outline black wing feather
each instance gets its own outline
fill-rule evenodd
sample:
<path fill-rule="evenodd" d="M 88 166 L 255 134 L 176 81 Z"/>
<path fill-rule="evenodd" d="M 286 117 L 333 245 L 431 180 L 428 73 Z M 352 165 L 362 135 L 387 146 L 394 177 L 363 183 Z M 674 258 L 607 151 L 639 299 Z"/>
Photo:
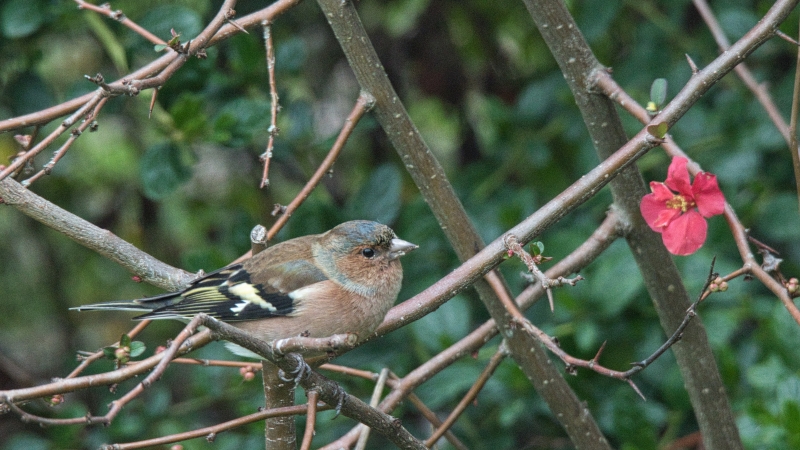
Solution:
<path fill-rule="evenodd" d="M 244 321 L 288 315 L 294 311 L 293 299 L 286 293 L 278 292 L 267 292 L 263 285 L 252 283 L 248 272 L 242 269 L 241 263 L 216 271 L 192 283 L 190 287 L 178 294 L 165 294 L 161 296 L 140 300 L 144 303 L 154 300 L 162 302 L 169 296 L 179 296 L 180 301 L 159 307 L 146 314 L 134 318 L 137 319 L 180 318 L 189 318 L 198 313 L 204 313 L 223 321 L 229 322 Z"/>

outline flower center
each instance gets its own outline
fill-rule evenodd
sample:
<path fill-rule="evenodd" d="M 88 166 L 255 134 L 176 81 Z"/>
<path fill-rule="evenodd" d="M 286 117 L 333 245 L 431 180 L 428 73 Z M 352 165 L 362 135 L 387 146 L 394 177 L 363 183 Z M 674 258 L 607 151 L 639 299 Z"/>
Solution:
<path fill-rule="evenodd" d="M 672 199 L 668 200 L 666 203 L 666 207 L 672 209 L 680 209 L 684 214 L 688 210 L 696 205 L 693 200 L 678 194 L 675 194 Z"/>

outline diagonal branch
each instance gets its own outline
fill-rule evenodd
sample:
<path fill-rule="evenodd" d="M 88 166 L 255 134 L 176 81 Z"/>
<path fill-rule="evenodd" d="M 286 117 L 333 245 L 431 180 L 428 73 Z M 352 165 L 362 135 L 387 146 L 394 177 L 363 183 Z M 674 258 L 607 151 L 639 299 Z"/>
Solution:
<path fill-rule="evenodd" d="M 607 97 L 595 95 L 591 92 L 599 73 L 605 71 L 593 54 L 563 2 L 558 0 L 523 0 L 533 19 L 556 60 L 576 100 L 592 140 L 601 159 L 606 158 L 601 167 L 625 149 L 625 133 L 613 103 Z M 639 201 L 647 192 L 643 179 L 634 165 L 620 172 L 610 185 L 616 208 L 628 226 L 627 240 L 665 330 L 674 330 L 680 324 L 689 305 L 689 299 L 677 268 L 658 237 L 644 222 L 638 210 Z M 687 328 L 680 346 L 673 346 L 707 449 L 738 449 L 742 445 L 728 399 L 702 323 L 694 320 Z M 670 127 L 713 85 L 774 34 L 778 26 L 796 6 L 798 0 L 783 0 L 775 3 L 760 22 L 726 52 L 691 77 L 684 87 L 654 120 L 654 124 L 665 123 Z M 710 391 L 716 395 L 705 395 Z"/>
<path fill-rule="evenodd" d="M 28 190 L 12 179 L 8 178 L 0 181 L 0 196 L 6 204 L 13 206 L 26 215 L 59 232 L 80 244 L 121 265 L 150 284 L 172 291 L 185 287 L 195 276 L 185 271 L 169 266 L 108 231 L 100 228 L 61 208 Z"/>
<path fill-rule="evenodd" d="M 486 251 L 478 252 L 484 245 L 440 165 L 413 123 L 391 84 L 364 28 L 352 2 L 342 2 L 338 0 L 317 0 L 348 60 L 362 89 L 375 97 L 375 115 L 438 221 L 460 260 L 465 261 Z M 511 354 L 545 399 L 576 445 L 586 448 L 608 448 L 608 444 L 598 426 L 556 368 L 551 364 L 545 351 L 529 334 L 513 332 L 505 307 L 487 282 L 476 276 L 461 288 L 474 284 L 479 296 L 507 339 L 517 344 L 509 346 Z M 496 255 L 492 265 L 500 262 Z M 492 268 L 485 267 L 482 276 Z M 489 274 L 493 279 L 497 274 Z M 453 289 L 451 296 L 458 291 Z"/>
<path fill-rule="evenodd" d="M 215 34 L 204 43 L 204 48 L 212 46 L 241 32 L 246 28 L 250 28 L 258 25 L 265 21 L 272 21 L 277 17 L 290 9 L 300 2 L 300 0 L 277 0 L 269 6 L 256 12 L 240 18 L 236 21 L 236 25 L 228 23 L 220 27 Z M 46 109 L 32 113 L 0 121 L 0 132 L 4 132 L 34 125 L 47 123 L 53 120 L 71 113 L 85 104 L 96 94 L 92 92 Z M 160 57 L 143 67 L 108 85 L 121 89 L 128 80 L 148 78 L 160 73 L 176 59 L 179 55 L 173 51 Z"/>

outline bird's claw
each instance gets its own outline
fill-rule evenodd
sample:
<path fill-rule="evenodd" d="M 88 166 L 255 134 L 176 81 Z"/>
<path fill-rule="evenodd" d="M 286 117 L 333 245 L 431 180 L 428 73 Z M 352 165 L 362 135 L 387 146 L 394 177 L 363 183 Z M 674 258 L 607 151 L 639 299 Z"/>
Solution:
<path fill-rule="evenodd" d="M 278 377 L 285 382 L 294 382 L 294 385 L 297 386 L 301 380 L 311 372 L 311 368 L 305 361 L 302 357 L 297 358 L 298 364 L 296 370 L 292 371 L 289 376 L 286 376 L 286 372 L 281 368 L 278 372 Z"/>
<path fill-rule="evenodd" d="M 336 414 L 332 419 L 337 418 L 341 414 L 341 410 L 346 400 L 347 396 L 346 392 L 341 386 L 337 384 L 337 392 L 338 400 L 335 409 Z"/>

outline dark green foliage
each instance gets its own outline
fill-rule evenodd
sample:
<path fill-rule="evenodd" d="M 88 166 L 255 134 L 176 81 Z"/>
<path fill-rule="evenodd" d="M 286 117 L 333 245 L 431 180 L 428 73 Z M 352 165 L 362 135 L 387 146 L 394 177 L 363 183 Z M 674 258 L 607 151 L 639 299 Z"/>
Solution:
<path fill-rule="evenodd" d="M 280 111 L 269 188 L 258 190 L 270 122 L 270 98 L 261 28 L 209 48 L 207 60 L 190 60 L 159 92 L 152 118 L 148 118 L 150 93 L 110 100 L 98 119 L 99 131 L 82 135 L 50 175 L 34 183 L 31 190 L 173 265 L 192 271 L 218 269 L 249 249 L 248 231 L 256 224 L 272 225 L 274 204 L 288 204 L 324 158 L 357 98 L 358 87 L 316 3 L 305 1 L 273 23 Z M 395 0 L 391 2 L 362 1 L 356 5 L 399 95 L 445 170 L 482 238 L 491 241 L 548 202 L 599 162 L 572 97 L 522 2 Z M 3 284 L 0 352 L 24 368 L 30 380 L 12 379 L 0 370 L 0 390 L 65 375 L 75 366 L 74 351 L 107 347 L 132 327 L 128 313 L 68 312 L 69 306 L 156 294 L 157 289 L 133 282 L 123 269 L 6 207 L 0 207 L 0 280 Z M 797 277 L 800 256 L 800 221 L 790 159 L 783 140 L 757 102 L 734 75 L 727 76 L 668 132 L 704 169 L 716 173 L 726 197 L 752 235 L 781 252 L 783 273 Z M 82 74 L 119 78 L 158 57 L 151 44 L 114 21 L 86 19 L 91 13 L 44 0 L 8 1 L 0 5 L 0 120 L 42 109 L 94 89 Z M 800 448 L 800 360 L 796 355 L 800 330 L 777 300 L 755 281 L 735 280 L 700 306 L 698 318 L 706 327 L 747 448 Z M 404 258 L 405 278 L 401 301 L 419 293 L 459 265 L 436 222 L 374 118 L 367 115 L 357 127 L 329 176 L 294 215 L 277 239 L 321 232 L 347 219 L 369 219 L 383 221 L 421 248 Z M 662 2 L 567 1 L 591 47 L 621 86 L 639 102 L 670 100 L 691 76 L 686 53 L 702 68 L 719 53 L 689 0 Z M 108 427 L 38 427 L 6 414 L 0 422 L 0 449 L 90 448 L 200 428 L 256 411 L 263 399 L 259 381 L 244 383 L 235 369 L 174 366 Z M 575 287 L 555 290 L 555 312 L 542 301 L 526 313 L 532 322 L 554 336 L 568 353 L 588 360 L 607 341 L 601 364 L 621 371 L 647 356 L 666 339 L 627 246 L 620 240 L 580 274 L 587 278 Z M 582 370 L 567 380 L 591 410 L 615 448 L 655 448 L 698 429 L 674 359 L 670 352 L 634 379 L 647 397 L 644 403 L 626 384 Z M 471 448 L 570 448 L 564 433 L 514 362 L 505 361 L 453 430 Z M 489 316 L 470 289 L 421 320 L 345 355 L 338 362 L 377 371 L 386 366 L 402 377 L 482 324 Z M 119 1 L 111 5 L 167 41 L 173 28 L 186 43 L 214 16 L 217 2 Z M 440 415 L 449 414 L 500 345 L 497 337 L 473 357 L 465 357 L 421 386 L 415 393 Z M 676 259 L 692 298 L 698 294 L 713 256 L 724 275 L 742 264 L 723 218 L 709 221 L 709 239 L 697 254 Z M 605 190 L 536 239 L 557 262 L 585 240 L 603 219 L 611 198 Z M 767 84 L 782 113 L 788 117 L 796 48 L 775 38 L 747 59 L 759 81 Z M 39 400 L 23 406 L 32 413 L 60 418 L 106 413 L 108 404 L 139 381 L 131 379 L 112 393 L 102 387 L 68 395 L 66 404 L 51 408 Z M 747 31 L 773 2 L 726 1 L 711 5 L 732 41 Z M 263 424 L 253 424 L 219 435 L 214 449 L 263 447 Z M 145 344 L 144 358 L 181 329 L 181 323 L 160 322 L 135 339 Z M 638 161 L 647 181 L 664 181 L 669 160 L 658 148 Z M 316 444 L 337 437 L 354 423 L 326 412 L 317 423 Z M 515 294 L 525 287 L 522 264 L 513 257 L 499 267 Z M 396 413 L 417 437 L 429 434 L 414 407 L 405 402 Z M 372 382 L 332 375 L 363 400 L 371 394 Z M 0 134 L 0 165 L 19 151 L 11 133 Z M 231 359 L 218 343 L 193 353 L 196 358 Z M 239 2 L 239 15 L 264 6 L 257 2 Z M 780 29 L 796 36 L 797 13 Z M 621 112 L 628 134 L 643 128 Z M 185 442 L 185 449 L 210 448 L 203 439 Z M 114 361 L 97 362 L 91 371 L 111 370 Z M 654 80 L 663 78 L 670 88 L 653 93 Z M 36 159 L 37 169 L 52 156 L 50 148 Z M 370 449 L 386 442 L 375 436 Z M 40 130 L 46 136 L 59 121 Z"/>

